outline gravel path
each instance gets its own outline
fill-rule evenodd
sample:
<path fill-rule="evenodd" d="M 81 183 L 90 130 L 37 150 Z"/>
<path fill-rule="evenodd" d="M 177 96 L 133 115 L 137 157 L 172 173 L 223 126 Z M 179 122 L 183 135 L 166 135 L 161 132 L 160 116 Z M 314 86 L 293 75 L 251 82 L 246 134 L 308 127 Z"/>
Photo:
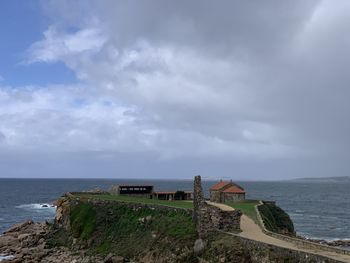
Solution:
<path fill-rule="evenodd" d="M 273 245 L 281 247 L 305 252 L 319 255 L 334 259 L 343 262 L 350 262 L 350 255 L 347 255 L 334 252 L 330 252 L 321 250 L 305 248 L 306 247 L 300 247 L 293 243 L 273 237 L 266 235 L 256 223 L 251 219 L 245 215 L 242 215 L 241 220 L 241 228 L 242 232 L 238 236 L 254 240 Z M 222 210 L 229 211 L 235 210 L 228 205 L 210 202 L 207 202 L 208 204 L 213 205 L 222 209 Z"/>

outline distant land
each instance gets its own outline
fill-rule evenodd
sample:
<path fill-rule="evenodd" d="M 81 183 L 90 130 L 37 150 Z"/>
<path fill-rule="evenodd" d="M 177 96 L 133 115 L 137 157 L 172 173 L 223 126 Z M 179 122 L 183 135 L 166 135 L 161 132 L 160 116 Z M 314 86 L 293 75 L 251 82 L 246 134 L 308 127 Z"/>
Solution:
<path fill-rule="evenodd" d="M 350 176 L 341 176 L 339 177 L 325 177 L 301 178 L 296 178 L 291 180 L 291 181 L 306 182 L 350 182 Z"/>

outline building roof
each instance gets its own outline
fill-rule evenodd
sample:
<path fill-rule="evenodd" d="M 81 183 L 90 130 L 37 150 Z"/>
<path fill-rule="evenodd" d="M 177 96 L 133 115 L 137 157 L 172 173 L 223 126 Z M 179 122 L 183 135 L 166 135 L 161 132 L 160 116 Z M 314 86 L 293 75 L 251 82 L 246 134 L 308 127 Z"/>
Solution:
<path fill-rule="evenodd" d="M 228 181 L 224 182 L 226 181 L 220 181 L 220 182 L 211 187 L 210 190 L 219 190 L 226 186 L 230 184 L 232 184 L 232 182 Z"/>
<path fill-rule="evenodd" d="M 245 193 L 245 190 L 244 189 L 239 187 L 235 185 L 234 185 L 232 186 L 231 186 L 228 188 L 224 190 L 223 189 L 223 193 L 232 193 L 241 194 Z"/>

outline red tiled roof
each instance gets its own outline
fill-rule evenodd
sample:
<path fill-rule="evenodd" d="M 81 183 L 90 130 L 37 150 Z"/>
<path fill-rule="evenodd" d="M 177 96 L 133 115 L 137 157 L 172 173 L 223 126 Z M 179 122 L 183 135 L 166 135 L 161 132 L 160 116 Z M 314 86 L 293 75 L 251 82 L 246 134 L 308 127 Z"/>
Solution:
<path fill-rule="evenodd" d="M 231 182 L 220 181 L 220 182 L 211 187 L 210 190 L 219 190 L 226 186 L 227 185 L 231 183 Z"/>
<path fill-rule="evenodd" d="M 244 189 L 238 188 L 240 187 L 233 185 L 235 186 L 231 186 L 223 191 L 225 193 L 245 193 Z"/>

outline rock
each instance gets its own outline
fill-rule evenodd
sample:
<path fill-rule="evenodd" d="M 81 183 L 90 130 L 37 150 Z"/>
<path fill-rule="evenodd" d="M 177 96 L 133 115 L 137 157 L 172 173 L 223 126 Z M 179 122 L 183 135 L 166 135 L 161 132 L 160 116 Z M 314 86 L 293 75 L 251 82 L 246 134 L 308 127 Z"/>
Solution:
<path fill-rule="evenodd" d="M 3 235 L 5 236 L 1 236 L 0 243 L 0 248 L 5 247 L 14 247 L 18 245 L 19 245 L 19 240 L 17 238 L 10 235 Z"/>
<path fill-rule="evenodd" d="M 124 258 L 120 256 L 116 256 L 110 253 L 110 254 L 107 255 L 105 259 L 105 263 L 120 263 L 124 262 Z"/>
<path fill-rule="evenodd" d="M 55 221 L 57 222 L 61 222 L 61 221 L 63 217 L 63 210 L 62 206 L 58 206 L 56 212 L 55 217 Z"/>
<path fill-rule="evenodd" d="M 23 223 L 17 224 L 11 227 L 11 228 L 4 232 L 4 234 L 15 232 L 18 232 L 24 228 L 30 225 L 34 224 L 35 223 L 31 220 L 28 220 Z"/>
<path fill-rule="evenodd" d="M 110 259 L 112 260 L 111 263 L 123 263 L 124 262 L 124 258 L 120 256 L 114 256 Z"/>
<path fill-rule="evenodd" d="M 24 255 L 29 254 L 29 248 L 26 247 L 21 249 L 21 254 L 23 254 Z"/>
<path fill-rule="evenodd" d="M 33 252 L 32 257 L 39 261 L 41 259 L 45 256 L 46 256 L 46 253 L 44 252 L 37 252 L 39 253 L 34 253 Z"/>
<path fill-rule="evenodd" d="M 194 253 L 197 254 L 201 253 L 204 249 L 206 244 L 204 240 L 203 242 L 203 239 L 200 238 L 196 240 L 194 246 Z"/>
<path fill-rule="evenodd" d="M 29 234 L 20 234 L 18 237 L 19 241 L 22 241 L 26 239 L 32 235 Z"/>
<path fill-rule="evenodd" d="M 83 191 L 83 192 L 90 193 L 103 193 L 105 192 L 101 189 L 97 187 L 96 188 Z"/>
<path fill-rule="evenodd" d="M 119 185 L 112 185 L 108 190 L 109 193 L 112 194 L 118 194 L 119 189 Z"/>

